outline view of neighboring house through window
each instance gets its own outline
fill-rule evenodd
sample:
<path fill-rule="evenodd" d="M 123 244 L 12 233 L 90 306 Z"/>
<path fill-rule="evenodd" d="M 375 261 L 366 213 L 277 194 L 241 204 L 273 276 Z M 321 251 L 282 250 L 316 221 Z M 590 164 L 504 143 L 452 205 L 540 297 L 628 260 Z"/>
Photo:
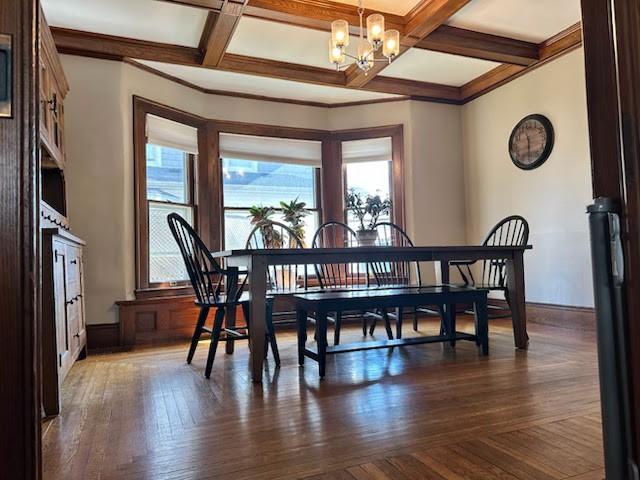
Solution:
<path fill-rule="evenodd" d="M 345 193 L 352 189 L 363 197 L 379 195 L 383 199 L 392 197 L 392 145 L 390 136 L 384 138 L 360 140 L 342 142 L 342 148 L 345 182 Z M 356 231 L 359 227 L 359 222 L 352 212 L 344 212 L 348 225 Z M 379 222 L 392 221 L 390 215 L 379 217 Z"/>
<path fill-rule="evenodd" d="M 271 219 L 285 224 L 280 203 L 295 200 L 306 203 L 308 214 L 304 219 L 305 243 L 309 246 L 320 221 L 318 198 L 317 172 L 320 164 L 320 142 L 305 142 L 286 139 L 272 139 L 265 137 L 256 137 L 221 134 L 221 143 L 225 245 L 225 249 L 240 249 L 244 247 L 251 230 L 255 227 L 251 223 L 249 209 L 253 206 L 272 207 L 275 211 Z"/>
<path fill-rule="evenodd" d="M 175 284 L 189 279 L 177 245 L 168 227 L 167 216 L 171 213 L 178 213 L 192 225 L 194 220 L 193 177 L 193 168 L 195 159 L 193 141 L 186 142 L 175 138 L 178 131 L 182 130 L 186 134 L 185 138 L 193 137 L 197 140 L 197 130 L 158 117 L 148 116 L 148 141 L 146 145 L 146 185 L 148 213 L 149 284 Z"/>

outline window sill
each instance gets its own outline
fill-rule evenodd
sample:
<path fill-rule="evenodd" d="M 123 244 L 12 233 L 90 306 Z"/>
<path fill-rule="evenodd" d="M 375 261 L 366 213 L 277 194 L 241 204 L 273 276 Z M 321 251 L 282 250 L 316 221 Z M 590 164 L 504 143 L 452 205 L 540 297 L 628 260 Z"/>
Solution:
<path fill-rule="evenodd" d="M 138 289 L 134 291 L 136 299 L 147 299 L 182 296 L 194 296 L 193 288 L 190 286 L 177 286 L 175 287 L 164 287 L 158 288 Z"/>

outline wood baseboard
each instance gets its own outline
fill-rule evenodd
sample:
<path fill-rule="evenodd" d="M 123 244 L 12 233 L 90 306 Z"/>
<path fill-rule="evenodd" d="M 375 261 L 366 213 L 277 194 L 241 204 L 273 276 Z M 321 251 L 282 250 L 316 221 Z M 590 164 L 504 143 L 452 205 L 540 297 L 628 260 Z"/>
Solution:
<path fill-rule="evenodd" d="M 595 309 L 591 307 L 581 307 L 531 302 L 527 302 L 526 306 L 527 312 L 527 322 L 568 329 L 588 331 L 596 331 L 596 322 Z M 503 300 L 490 299 L 490 303 L 502 306 L 506 306 L 506 302 Z"/>
<path fill-rule="evenodd" d="M 99 353 L 115 351 L 124 349 L 121 341 L 120 330 L 120 325 L 117 323 L 112 323 L 110 324 L 90 324 L 86 325 L 87 335 L 87 347 L 90 353 Z"/>

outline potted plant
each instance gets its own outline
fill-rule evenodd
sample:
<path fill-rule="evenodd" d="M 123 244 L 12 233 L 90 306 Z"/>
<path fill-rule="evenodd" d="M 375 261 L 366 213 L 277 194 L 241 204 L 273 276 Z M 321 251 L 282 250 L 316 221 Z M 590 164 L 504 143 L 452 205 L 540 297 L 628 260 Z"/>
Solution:
<path fill-rule="evenodd" d="M 280 234 L 273 227 L 273 222 L 270 218 L 274 215 L 275 211 L 272 207 L 267 207 L 260 205 L 255 205 L 249 208 L 249 217 L 251 220 L 251 224 L 259 226 L 263 239 L 265 248 L 280 248 L 282 240 Z"/>
<path fill-rule="evenodd" d="M 346 201 L 347 210 L 353 212 L 359 222 L 359 227 L 356 233 L 358 240 L 359 246 L 374 246 L 377 239 L 377 232 L 376 227 L 379 217 L 390 213 L 392 203 L 389 198 L 383 199 L 378 195 L 367 195 L 364 199 L 362 194 L 351 188 L 347 194 Z"/>
<path fill-rule="evenodd" d="M 305 233 L 303 220 L 309 213 L 305 208 L 307 203 L 298 201 L 298 196 L 296 199 L 289 202 L 280 201 L 280 203 L 283 213 L 284 220 L 290 225 L 291 229 L 302 242 L 304 246 Z"/>

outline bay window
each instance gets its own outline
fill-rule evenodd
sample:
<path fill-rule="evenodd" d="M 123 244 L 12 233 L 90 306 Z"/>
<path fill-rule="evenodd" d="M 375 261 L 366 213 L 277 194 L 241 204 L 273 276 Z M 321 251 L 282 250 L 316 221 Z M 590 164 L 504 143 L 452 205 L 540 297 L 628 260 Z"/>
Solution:
<path fill-rule="evenodd" d="M 204 242 L 213 250 L 243 248 L 253 227 L 250 216 L 251 206 L 270 207 L 274 211 L 271 219 L 285 224 L 281 202 L 304 202 L 308 213 L 304 219 L 304 244 L 311 246 L 313 235 L 322 222 L 347 220 L 354 229 L 358 227 L 344 208 L 345 192 L 352 188 L 364 195 L 389 196 L 393 202 L 393 211 L 389 217 L 380 219 L 403 224 L 402 151 L 402 126 L 379 127 L 338 132 L 210 120 L 134 96 L 134 142 L 136 226 L 136 293 L 138 297 L 170 296 L 190 293 L 188 277 L 180 253 L 167 225 L 167 215 L 176 212 L 194 227 Z"/>

